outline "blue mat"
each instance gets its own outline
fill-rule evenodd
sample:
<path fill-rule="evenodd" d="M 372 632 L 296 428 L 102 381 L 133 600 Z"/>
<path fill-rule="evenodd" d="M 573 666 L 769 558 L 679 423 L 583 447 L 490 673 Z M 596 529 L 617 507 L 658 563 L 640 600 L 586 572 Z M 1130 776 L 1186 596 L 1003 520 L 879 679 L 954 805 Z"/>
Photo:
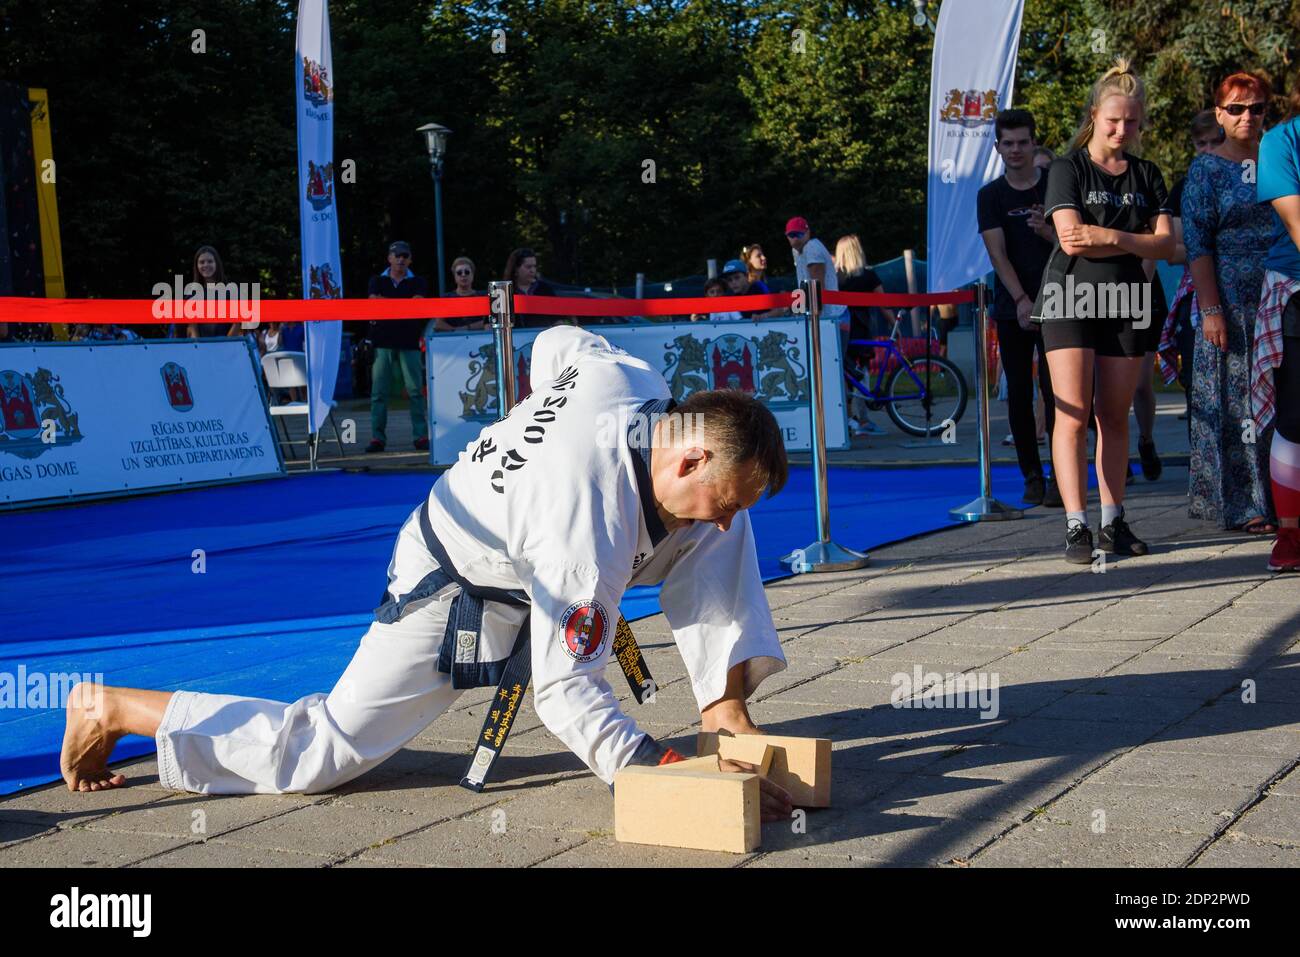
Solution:
<path fill-rule="evenodd" d="M 291 701 L 307 693 L 329 690 L 347 663 L 383 594 L 395 532 L 431 486 L 431 474 L 330 473 L 0 516 L 0 679 L 18 699 L 0 708 L 0 795 L 56 780 L 64 712 L 39 699 L 32 676 L 79 675 L 114 685 L 241 694 Z M 977 488 L 975 468 L 970 466 L 892 470 L 832 469 L 830 478 L 833 538 L 849 547 L 870 548 L 950 525 L 946 510 L 974 498 Z M 793 468 L 787 489 L 751 511 L 765 580 L 784 576 L 778 557 L 815 539 L 811 472 Z M 621 609 L 628 621 L 658 613 L 657 588 L 635 588 L 625 596 Z M 1008 502 L 1019 502 L 1020 476 L 1014 466 L 994 469 L 994 494 Z M 130 736 L 119 742 L 112 760 L 152 753 L 153 739 Z M 195 550 L 202 550 L 203 573 L 195 573 Z"/>

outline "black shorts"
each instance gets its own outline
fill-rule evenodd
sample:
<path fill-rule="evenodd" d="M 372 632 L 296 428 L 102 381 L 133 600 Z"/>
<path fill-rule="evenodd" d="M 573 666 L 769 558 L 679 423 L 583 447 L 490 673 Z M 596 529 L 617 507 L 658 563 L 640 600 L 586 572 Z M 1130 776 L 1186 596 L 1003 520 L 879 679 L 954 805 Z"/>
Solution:
<path fill-rule="evenodd" d="M 1093 349 L 1097 355 L 1111 357 L 1138 357 L 1156 349 L 1161 332 L 1161 325 L 1152 320 L 1146 328 L 1134 328 L 1133 320 L 1099 319 L 1077 319 L 1063 320 L 1056 319 L 1043 322 L 1041 327 L 1045 351 L 1072 348 Z"/>

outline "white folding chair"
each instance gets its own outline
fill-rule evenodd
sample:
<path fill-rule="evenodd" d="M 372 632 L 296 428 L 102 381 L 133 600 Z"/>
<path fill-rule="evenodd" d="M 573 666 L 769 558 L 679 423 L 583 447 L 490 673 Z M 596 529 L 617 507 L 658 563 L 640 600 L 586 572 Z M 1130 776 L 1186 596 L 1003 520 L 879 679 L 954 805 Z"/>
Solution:
<path fill-rule="evenodd" d="M 269 389 L 305 388 L 308 384 L 306 357 L 305 352 L 287 351 L 268 352 L 261 360 L 264 376 Z M 279 426 L 283 436 L 282 444 L 288 445 L 291 453 L 293 446 L 287 425 L 282 418 L 286 416 L 308 416 L 308 405 L 307 401 L 292 401 L 283 405 L 271 404 L 269 410 L 274 420 Z M 334 432 L 341 457 L 345 454 L 340 432 L 334 417 L 335 400 L 331 400 L 328 418 Z M 308 434 L 307 442 L 311 467 L 316 467 L 316 445 Z"/>

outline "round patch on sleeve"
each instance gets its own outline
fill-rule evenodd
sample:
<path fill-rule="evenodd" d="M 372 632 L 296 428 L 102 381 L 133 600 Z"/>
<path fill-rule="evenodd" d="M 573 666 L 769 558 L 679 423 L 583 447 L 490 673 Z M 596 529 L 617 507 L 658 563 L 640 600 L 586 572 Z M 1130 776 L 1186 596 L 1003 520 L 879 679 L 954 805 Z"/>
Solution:
<path fill-rule="evenodd" d="M 560 619 L 560 630 L 565 651 L 576 661 L 586 662 L 597 658 L 603 650 L 610 631 L 608 617 L 603 606 L 593 599 L 572 604 L 566 610 Z"/>

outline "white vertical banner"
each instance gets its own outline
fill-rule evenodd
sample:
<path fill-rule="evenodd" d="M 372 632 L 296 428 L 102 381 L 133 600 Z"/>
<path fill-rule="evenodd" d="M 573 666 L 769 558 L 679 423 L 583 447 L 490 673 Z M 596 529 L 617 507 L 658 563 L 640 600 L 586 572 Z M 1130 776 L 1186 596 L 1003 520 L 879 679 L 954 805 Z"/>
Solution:
<path fill-rule="evenodd" d="M 336 209 L 334 201 L 335 173 L 332 154 L 334 88 L 327 0 L 300 0 L 298 11 L 295 72 L 297 93 L 298 175 L 300 209 L 303 298 L 342 298 L 341 274 Z M 309 432 L 318 433 L 330 410 L 338 371 L 342 329 L 341 321 L 305 323 L 308 374 Z"/>
<path fill-rule="evenodd" d="M 976 206 L 977 190 L 1001 174 L 1002 163 L 994 148 L 994 121 L 998 112 L 1011 106 L 1024 0 L 950 0 L 941 6 L 934 41 L 929 132 L 929 169 L 927 195 L 927 270 L 929 292 L 951 291 L 987 273 L 991 267 L 978 233 Z"/>

